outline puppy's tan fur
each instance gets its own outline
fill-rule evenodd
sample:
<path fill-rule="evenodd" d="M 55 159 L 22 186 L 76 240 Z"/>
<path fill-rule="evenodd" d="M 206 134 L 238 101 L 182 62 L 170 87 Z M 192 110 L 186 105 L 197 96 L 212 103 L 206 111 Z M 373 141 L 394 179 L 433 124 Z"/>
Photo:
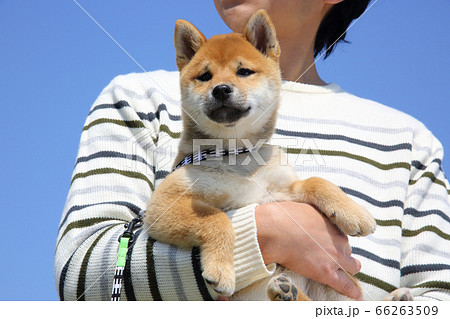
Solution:
<path fill-rule="evenodd" d="M 201 262 L 204 269 L 202 276 L 221 294 L 238 299 L 263 299 L 278 300 L 269 279 L 263 280 L 235 294 L 235 275 L 233 265 L 233 252 L 235 236 L 231 222 L 224 212 L 254 203 L 265 203 L 273 201 L 292 200 L 310 204 L 318 208 L 340 229 L 347 235 L 362 236 L 372 233 L 375 228 L 375 221 L 367 211 L 349 198 L 334 184 L 319 178 L 310 178 L 306 180 L 298 180 L 293 167 L 279 164 L 285 162 L 285 155 L 275 146 L 265 145 L 258 150 L 259 159 L 263 159 L 266 165 L 261 165 L 261 161 L 248 154 L 235 155 L 236 165 L 229 165 L 229 157 L 203 161 L 200 165 L 189 164 L 174 171 L 158 186 L 150 200 L 144 220 L 150 236 L 158 240 L 183 247 L 199 246 L 201 250 Z M 265 11 L 261 10 L 253 15 L 242 34 L 235 33 L 215 36 L 208 40 L 189 21 L 177 20 L 175 32 L 175 44 L 177 55 L 177 65 L 180 71 L 180 82 L 183 113 L 182 117 L 184 128 L 175 165 L 188 155 L 193 153 L 193 139 L 221 139 L 224 148 L 246 146 L 244 138 L 254 145 L 261 139 L 269 139 L 274 131 L 280 93 L 281 79 L 278 61 L 280 50 L 273 26 Z M 219 123 L 209 118 L 206 113 L 208 106 L 217 102 L 211 97 L 213 88 L 223 84 L 229 85 L 233 92 L 229 102 L 235 107 L 249 110 L 246 115 L 231 123 Z M 289 273 L 300 290 L 295 299 L 301 300 L 318 299 L 346 299 L 325 286 L 310 281 L 293 273 Z M 207 82 L 198 79 L 205 71 L 213 75 Z M 240 69 L 253 70 L 253 74 L 246 76 L 237 75 Z M 287 271 L 279 267 L 276 275 Z M 236 145 L 229 145 L 229 139 L 236 141 Z"/>

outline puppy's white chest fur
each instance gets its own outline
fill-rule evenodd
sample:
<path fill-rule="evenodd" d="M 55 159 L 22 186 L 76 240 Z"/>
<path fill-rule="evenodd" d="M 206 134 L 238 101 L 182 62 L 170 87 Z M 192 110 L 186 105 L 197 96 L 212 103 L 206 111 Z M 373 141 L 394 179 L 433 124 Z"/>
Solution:
<path fill-rule="evenodd" d="M 186 183 L 193 184 L 193 191 L 205 194 L 207 198 L 221 198 L 221 202 L 215 202 L 215 206 L 225 211 L 242 207 L 254 203 L 262 204 L 275 201 L 290 200 L 288 188 L 297 178 L 294 170 L 291 166 L 287 164 L 286 156 L 278 147 L 266 145 L 260 148 L 256 153 L 249 153 L 229 156 L 222 158 L 209 160 L 202 162 L 198 165 L 194 165 L 185 171 L 182 175 L 187 178 Z"/>

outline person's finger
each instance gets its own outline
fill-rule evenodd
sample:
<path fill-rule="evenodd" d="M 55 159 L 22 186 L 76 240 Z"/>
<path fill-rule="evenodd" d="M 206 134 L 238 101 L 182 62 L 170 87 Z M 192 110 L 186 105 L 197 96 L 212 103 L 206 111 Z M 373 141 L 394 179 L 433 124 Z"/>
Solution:
<path fill-rule="evenodd" d="M 219 296 L 217 300 L 218 301 L 229 301 L 231 300 L 223 296 Z"/>
<path fill-rule="evenodd" d="M 359 260 L 355 258 L 350 256 L 350 255 L 345 253 L 341 253 L 337 260 L 336 260 L 339 265 L 340 268 L 345 269 L 345 271 L 351 275 L 353 275 L 357 273 L 361 270 L 361 264 Z"/>
<path fill-rule="evenodd" d="M 355 259 L 356 265 L 357 263 L 356 271 L 352 271 L 351 274 L 351 275 L 355 275 L 355 274 L 360 272 L 361 270 L 361 262 L 357 259 Z"/>
<path fill-rule="evenodd" d="M 349 297 L 356 300 L 363 300 L 363 296 L 361 291 L 355 284 L 355 279 L 351 278 L 345 274 L 342 270 L 338 269 L 335 273 L 335 277 L 332 283 L 329 283 L 330 288 L 331 287 L 340 293 Z"/>
<path fill-rule="evenodd" d="M 345 253 L 349 256 L 351 256 L 352 252 L 352 248 L 348 243 L 345 248 Z"/>

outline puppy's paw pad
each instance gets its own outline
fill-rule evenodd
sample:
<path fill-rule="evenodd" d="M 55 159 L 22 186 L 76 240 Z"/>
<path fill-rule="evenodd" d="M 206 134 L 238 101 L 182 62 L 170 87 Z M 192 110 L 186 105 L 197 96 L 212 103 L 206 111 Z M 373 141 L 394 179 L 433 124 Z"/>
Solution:
<path fill-rule="evenodd" d="M 389 295 L 384 298 L 383 297 L 383 301 L 413 301 L 413 298 L 410 292 L 410 289 L 408 288 L 398 288 L 390 293 Z"/>
<path fill-rule="evenodd" d="M 227 297 L 231 296 L 234 292 L 235 288 L 235 275 L 233 266 L 227 266 L 229 265 L 221 267 L 215 267 L 215 269 L 205 269 L 202 274 L 203 277 L 208 284 L 211 285 L 214 290 L 221 295 Z"/>
<path fill-rule="evenodd" d="M 295 301 L 297 298 L 298 290 L 291 280 L 288 276 L 284 274 L 280 274 L 280 275 L 273 278 L 269 282 L 267 288 L 267 292 L 271 300 L 276 301 Z"/>

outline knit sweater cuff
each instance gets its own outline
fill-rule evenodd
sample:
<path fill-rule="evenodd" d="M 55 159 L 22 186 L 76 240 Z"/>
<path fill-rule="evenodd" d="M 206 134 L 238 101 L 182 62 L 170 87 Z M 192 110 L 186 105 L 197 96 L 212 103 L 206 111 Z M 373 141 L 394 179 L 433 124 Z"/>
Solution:
<path fill-rule="evenodd" d="M 275 264 L 265 265 L 259 246 L 257 238 L 257 232 L 255 218 L 255 209 L 258 204 L 252 204 L 239 209 L 229 211 L 227 214 L 233 224 L 235 232 L 234 265 L 236 276 L 236 292 L 261 279 L 272 275 L 275 270 L 276 266 Z"/>

